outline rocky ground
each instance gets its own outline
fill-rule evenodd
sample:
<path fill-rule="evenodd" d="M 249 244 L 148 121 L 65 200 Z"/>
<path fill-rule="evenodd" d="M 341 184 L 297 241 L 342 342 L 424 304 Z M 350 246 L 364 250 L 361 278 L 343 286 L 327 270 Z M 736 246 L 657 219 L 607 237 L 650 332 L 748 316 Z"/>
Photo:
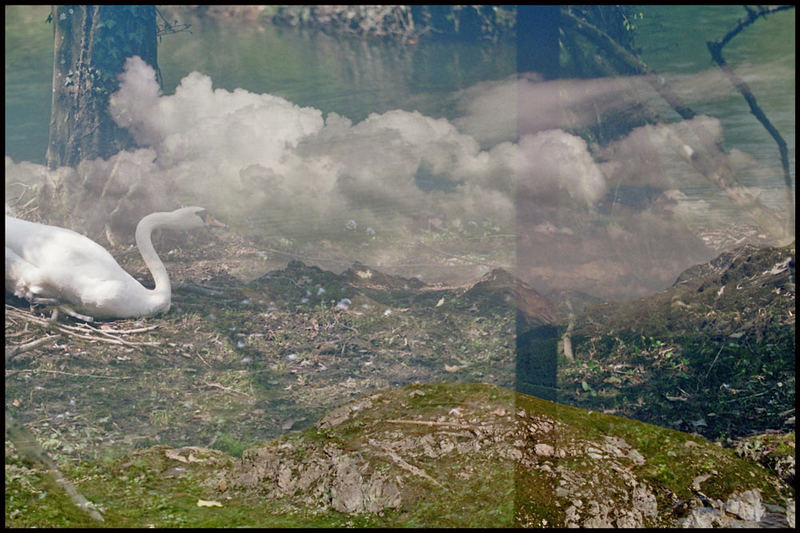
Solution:
<path fill-rule="evenodd" d="M 176 286 L 172 311 L 164 316 L 89 325 L 50 316 L 6 296 L 6 415 L 26 429 L 84 494 L 102 508 L 108 524 L 123 526 L 244 525 L 305 526 L 556 525 L 634 525 L 780 523 L 792 519 L 794 435 L 794 249 L 740 249 L 686 273 L 668 290 L 637 302 L 591 307 L 569 318 L 533 289 L 500 270 L 470 285 L 450 287 L 390 276 L 358 263 L 339 275 L 295 261 L 278 265 L 254 244 L 234 235 L 198 235 L 164 256 Z M 6 524 L 14 526 L 76 526 L 92 522 L 65 502 L 17 435 L 6 443 Z M 550 353 L 560 401 L 590 410 L 565 407 L 510 392 L 520 384 L 520 339 L 530 331 L 547 331 Z M 120 263 L 147 283 L 146 271 L 135 253 L 116 249 Z M 599 413 L 608 412 L 698 434 L 694 436 Z M 728 450 L 705 440 L 699 434 L 732 446 Z"/>
<path fill-rule="evenodd" d="M 781 490 L 792 493 L 770 475 L 704 439 L 614 417 L 567 407 L 486 385 L 446 384 L 438 385 L 414 385 L 370 395 L 338 408 L 321 419 L 311 431 L 247 451 L 231 472 L 211 485 L 226 487 L 223 494 L 256 493 L 262 497 L 284 499 L 301 505 L 350 513 L 379 513 L 390 525 L 570 527 L 646 527 L 711 523 L 727 526 L 788 525 Z M 427 508 L 422 514 L 412 511 L 420 506 Z"/>
<path fill-rule="evenodd" d="M 521 527 L 699 527 L 785 527 L 794 526 L 794 490 L 760 465 L 700 437 L 635 421 L 545 401 L 486 384 L 446 383 L 410 385 L 369 394 L 336 408 L 304 431 L 292 432 L 244 452 L 240 460 L 209 448 L 155 446 L 98 463 L 86 460 L 67 469 L 87 498 L 96 505 L 110 526 L 178 526 Z M 6 463 L 7 496 L 14 504 L 7 513 L 7 524 L 92 524 L 91 519 L 48 507 L 64 503 L 48 492 L 25 465 L 13 458 Z M 15 500 L 27 491 L 38 495 L 22 505 Z"/>

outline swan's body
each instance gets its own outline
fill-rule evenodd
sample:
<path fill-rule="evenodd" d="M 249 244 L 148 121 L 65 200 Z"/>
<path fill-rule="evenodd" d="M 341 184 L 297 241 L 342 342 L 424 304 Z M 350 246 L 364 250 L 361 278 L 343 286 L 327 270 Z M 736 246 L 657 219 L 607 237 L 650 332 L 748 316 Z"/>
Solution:
<path fill-rule="evenodd" d="M 53 301 L 95 318 L 122 318 L 143 316 L 169 311 L 171 299 L 171 285 L 166 269 L 156 253 L 151 240 L 152 231 L 159 227 L 185 230 L 213 225 L 223 226 L 201 207 L 188 207 L 169 212 L 154 213 L 144 217 L 137 226 L 135 236 L 137 246 L 155 281 L 155 289 L 147 289 L 123 269 L 105 248 L 90 239 L 71 230 L 22 220 L 6 215 L 5 244 L 6 249 L 5 278 L 6 291 L 31 301 Z"/>

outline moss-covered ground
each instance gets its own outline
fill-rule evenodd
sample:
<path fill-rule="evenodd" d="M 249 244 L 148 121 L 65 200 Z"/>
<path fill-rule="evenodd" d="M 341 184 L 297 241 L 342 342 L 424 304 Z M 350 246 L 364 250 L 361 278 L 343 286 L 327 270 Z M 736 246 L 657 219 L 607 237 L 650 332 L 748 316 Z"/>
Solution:
<path fill-rule="evenodd" d="M 682 499 L 691 497 L 692 480 L 706 474 L 702 489 L 707 497 L 724 499 L 736 489 L 760 488 L 765 502 L 779 502 L 794 492 L 764 468 L 702 438 L 640 422 L 566 406 L 483 384 L 444 383 L 395 388 L 368 396 L 371 402 L 342 422 L 283 435 L 275 442 L 276 449 L 287 449 L 297 462 L 331 444 L 357 456 L 372 459 L 369 464 L 403 478 L 404 501 L 400 507 L 373 513 L 352 515 L 298 502 L 296 498 L 265 498 L 258 492 L 234 491 L 220 472 L 231 471 L 238 460 L 220 451 L 159 446 L 87 460 L 62 461 L 62 472 L 102 511 L 105 521 L 98 524 L 79 512 L 46 477 L 7 450 L 6 473 L 6 525 L 13 527 L 233 527 L 495 527 L 562 523 L 566 500 L 556 497 L 554 483 L 539 470 L 523 468 L 500 451 L 512 440 L 502 437 L 513 433 L 517 419 L 552 419 L 560 424 L 550 443 L 571 452 L 566 457 L 547 460 L 555 469 L 566 468 L 584 478 L 588 484 L 605 466 L 585 455 L 572 455 L 583 443 L 600 442 L 610 436 L 623 439 L 645 457 L 642 464 L 631 469 L 637 478 L 655 489 L 661 514 L 650 523 L 663 526 Z M 397 434 L 399 424 L 412 420 L 435 423 L 408 424 L 402 428 L 402 438 L 424 442 L 427 435 L 442 435 L 467 427 L 484 439 L 477 442 L 495 441 L 496 448 L 472 448 L 466 453 L 413 454 L 415 469 L 431 474 L 431 479 L 400 469 L 384 456 L 372 456 L 374 441 Z M 461 413 L 453 417 L 454 405 Z"/>
<path fill-rule="evenodd" d="M 163 316 L 85 324 L 62 316 L 50 321 L 50 309 L 34 309 L 6 294 L 6 404 L 9 414 L 26 426 L 59 465 L 79 479 L 91 475 L 82 471 L 85 464 L 102 464 L 116 455 L 157 446 L 204 446 L 238 457 L 246 449 L 268 439 L 310 426 L 325 412 L 346 401 L 372 391 L 415 381 L 483 381 L 512 387 L 514 368 L 514 310 L 509 306 L 478 310 L 474 301 L 464 300 L 462 287 L 424 287 L 416 280 L 385 277 L 357 264 L 341 276 L 296 262 L 272 267 L 252 244 L 234 235 L 214 236 L 189 236 L 189 243 L 163 256 L 174 281 L 172 310 Z M 29 507 L 43 492 L 25 493 L 27 470 L 8 481 L 6 516 L 18 525 L 52 524 Z M 150 280 L 138 254 L 116 251 L 119 262 L 147 285 Z M 248 283 L 242 282 L 241 269 L 257 272 Z M 15 450 L 7 446 L 7 464 L 14 462 Z"/>

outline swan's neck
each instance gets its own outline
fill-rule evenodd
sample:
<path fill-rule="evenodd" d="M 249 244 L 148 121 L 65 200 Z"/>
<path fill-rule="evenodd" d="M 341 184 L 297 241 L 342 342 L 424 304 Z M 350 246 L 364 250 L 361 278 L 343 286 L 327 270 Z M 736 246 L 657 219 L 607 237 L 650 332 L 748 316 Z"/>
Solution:
<path fill-rule="evenodd" d="M 167 310 L 170 304 L 171 296 L 171 285 L 167 271 L 163 263 L 158 256 L 152 243 L 152 233 L 154 229 L 168 224 L 170 213 L 154 213 L 144 217 L 137 226 L 135 234 L 135 240 L 144 261 L 150 271 L 155 283 L 155 288 L 150 291 L 154 306 L 158 308 L 165 306 Z"/>

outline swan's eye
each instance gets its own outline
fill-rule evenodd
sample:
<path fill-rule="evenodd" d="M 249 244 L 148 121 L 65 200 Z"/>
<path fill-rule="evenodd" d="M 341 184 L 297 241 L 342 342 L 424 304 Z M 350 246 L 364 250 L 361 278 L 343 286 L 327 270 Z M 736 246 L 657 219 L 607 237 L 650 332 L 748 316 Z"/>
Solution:
<path fill-rule="evenodd" d="M 225 224 L 217 220 L 206 210 L 197 211 L 197 215 L 203 220 L 204 224 L 208 226 L 223 227 L 227 227 Z"/>

